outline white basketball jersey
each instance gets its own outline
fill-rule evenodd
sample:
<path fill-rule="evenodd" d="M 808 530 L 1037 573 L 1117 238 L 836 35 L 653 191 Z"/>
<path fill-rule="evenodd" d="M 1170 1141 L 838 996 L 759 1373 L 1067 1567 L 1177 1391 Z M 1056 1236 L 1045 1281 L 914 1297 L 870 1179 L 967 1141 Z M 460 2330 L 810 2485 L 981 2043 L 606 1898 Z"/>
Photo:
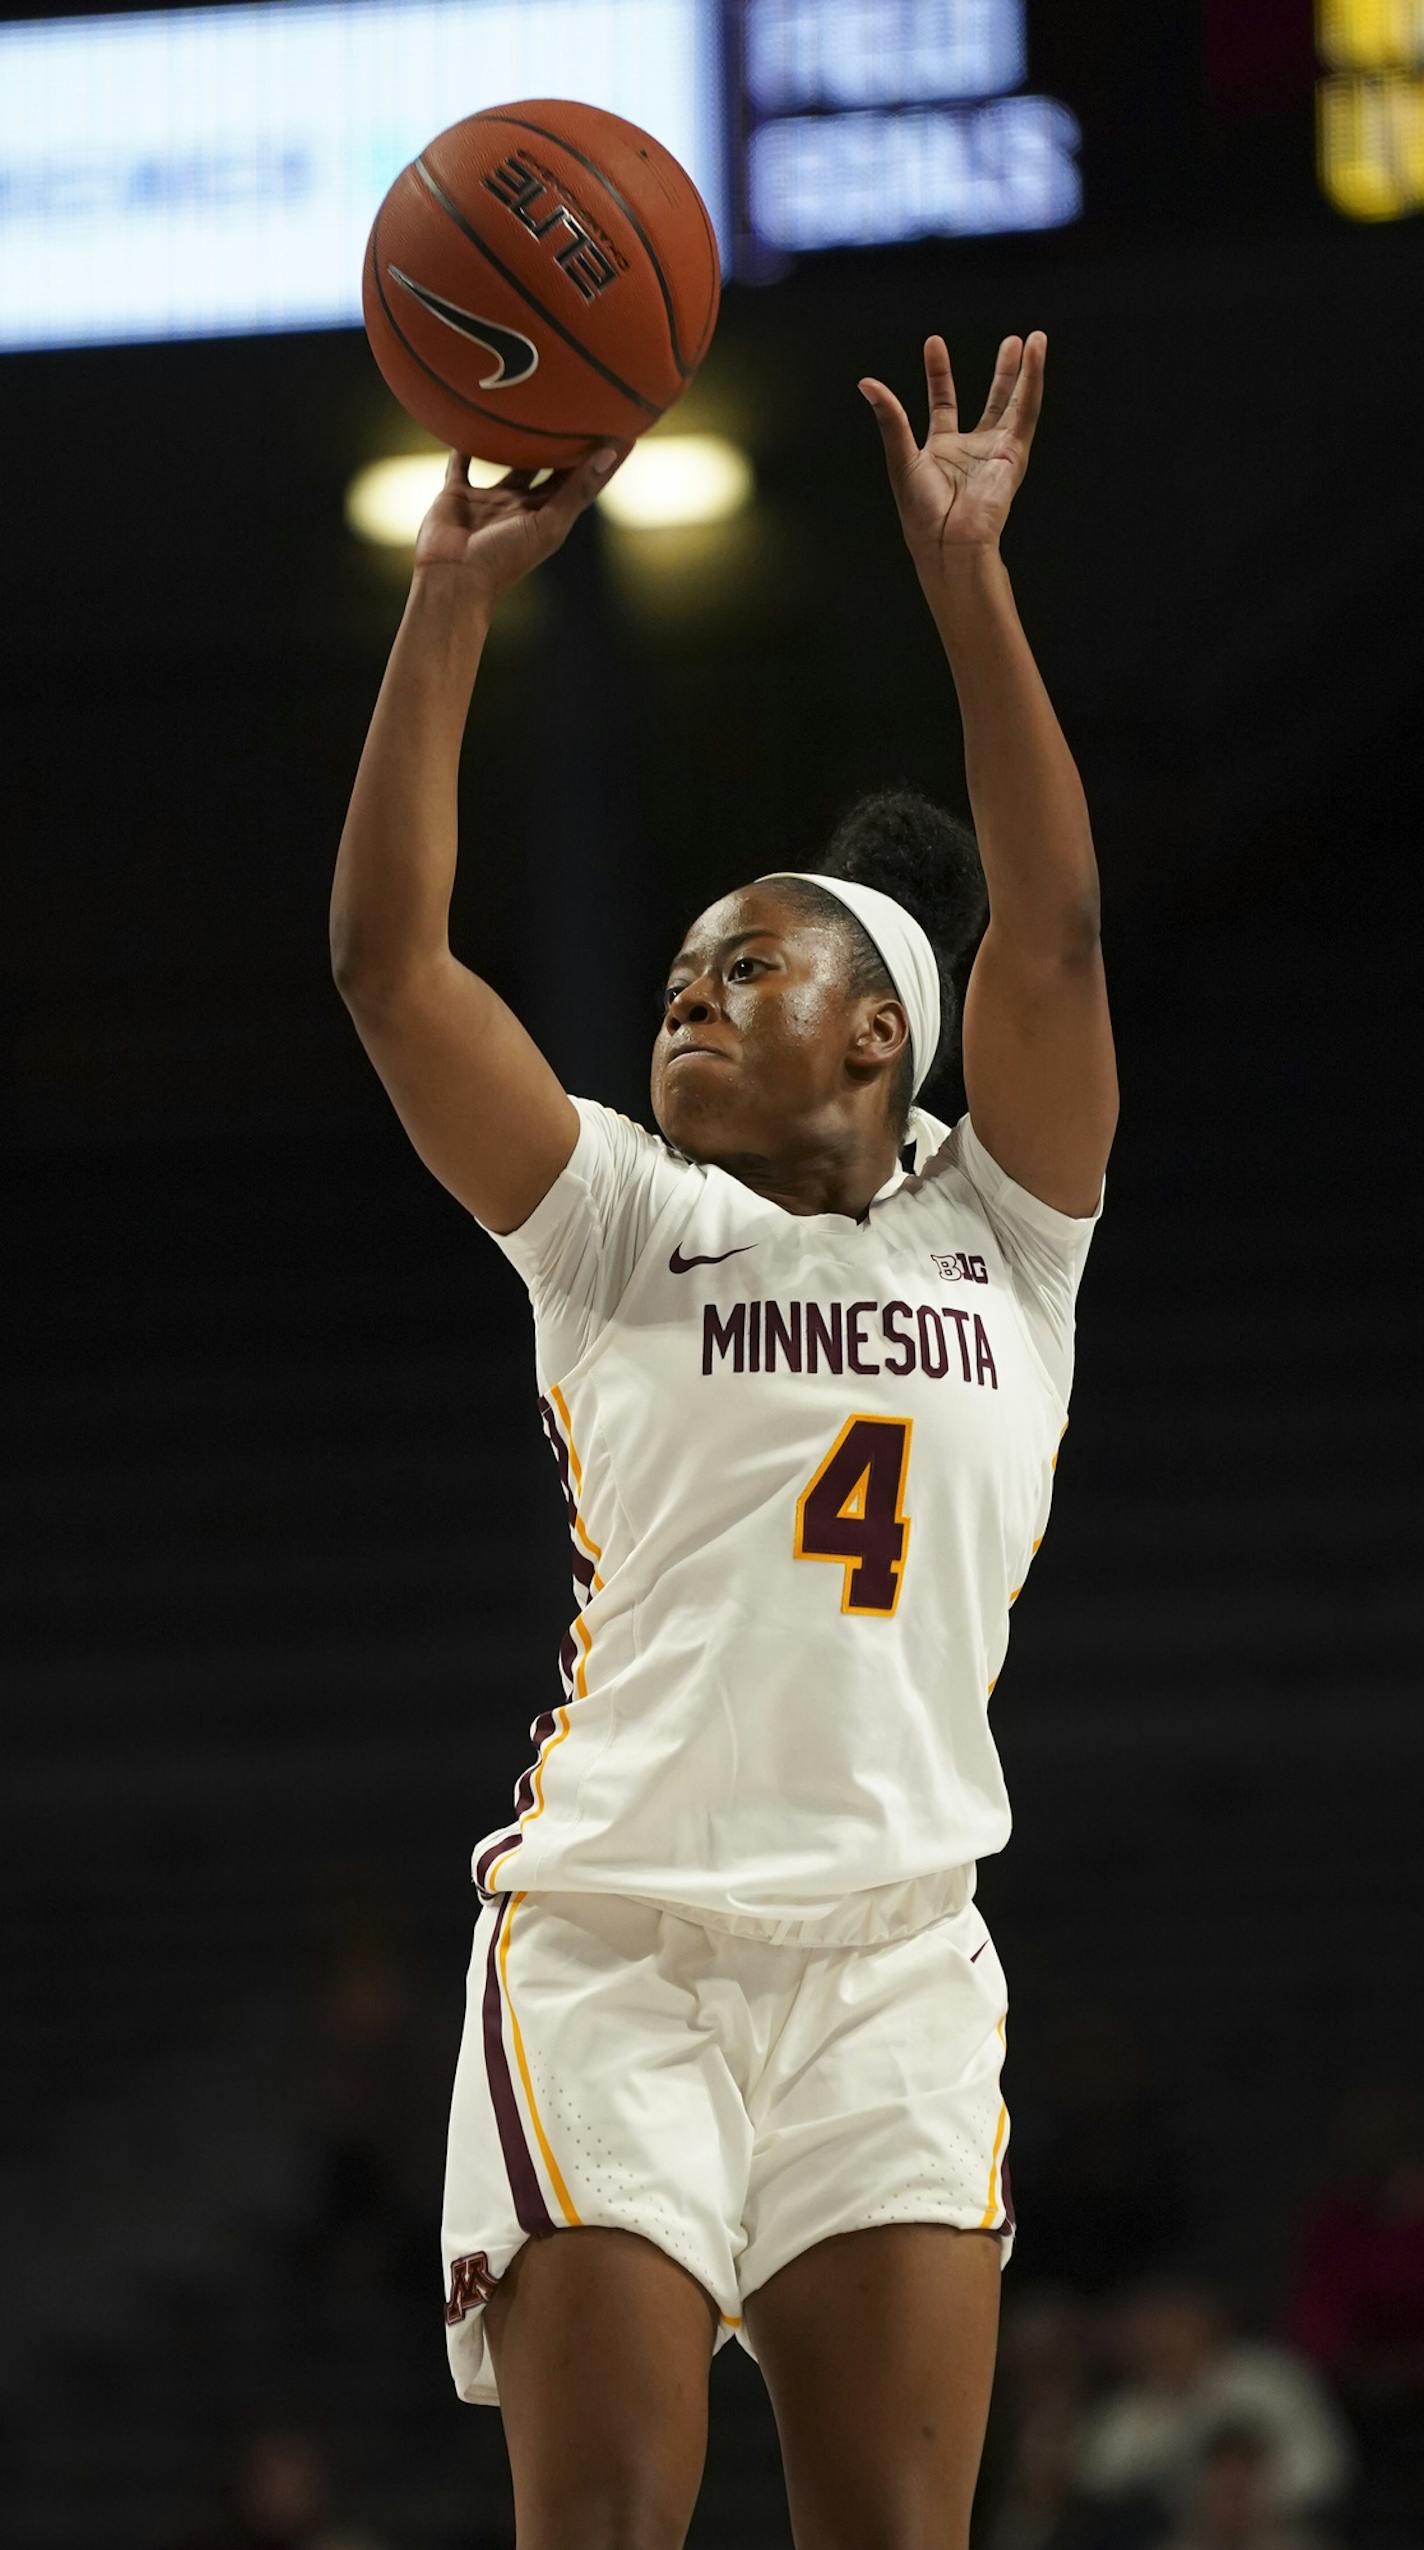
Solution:
<path fill-rule="evenodd" d="M 926 1918 L 925 1880 L 942 1880 L 945 1911 L 973 1894 L 975 1860 L 1003 1848 L 1012 1820 L 988 1716 L 1015 1600 L 1045 1530 L 1072 1378 L 1075 1292 L 1098 1217 L 1068 1217 L 1025 1192 L 990 1159 L 965 1115 L 953 1129 L 917 1109 L 914 1171 L 896 1170 L 859 1222 L 844 1214 L 795 1215 L 592 1100 L 576 1099 L 582 1130 L 568 1165 L 527 1222 L 497 1241 L 525 1278 L 534 1305 L 539 1402 L 567 1505 L 577 1610 L 562 1647 L 562 1690 L 529 1728 L 538 1756 L 517 1783 L 513 1812 L 476 1847 L 473 1872 L 485 1896 L 521 1889 L 609 1892 L 648 1899 L 772 1940 L 872 1941 Z"/>

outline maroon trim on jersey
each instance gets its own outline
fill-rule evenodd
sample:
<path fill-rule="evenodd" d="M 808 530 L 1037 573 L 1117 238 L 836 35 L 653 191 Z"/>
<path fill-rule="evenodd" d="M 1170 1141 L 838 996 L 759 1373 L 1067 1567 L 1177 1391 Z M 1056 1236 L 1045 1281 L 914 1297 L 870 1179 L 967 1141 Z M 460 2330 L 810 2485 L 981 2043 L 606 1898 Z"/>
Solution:
<path fill-rule="evenodd" d="M 595 1563 L 579 1542 L 576 1531 L 577 1503 L 572 1488 L 567 1448 L 557 1424 L 551 1402 L 541 1396 L 539 1406 L 544 1431 L 555 1456 L 567 1511 L 571 1543 L 573 1572 L 576 1584 L 587 1596 L 592 1590 Z"/>
<path fill-rule="evenodd" d="M 594 1563 L 581 1546 L 576 1534 L 577 1508 L 571 1484 L 567 1447 L 556 1421 L 551 1402 L 541 1395 L 539 1406 L 544 1431 L 555 1456 L 568 1515 L 574 1582 L 587 1598 L 593 1589 Z M 535 1778 L 548 1740 L 557 1724 L 558 1711 L 544 1711 L 528 1730 L 536 1748 L 535 1761 L 521 1773 L 515 1788 L 513 1810 L 522 1823 L 533 1803 Z M 486 1903 L 498 1900 L 483 1885 L 486 1873 L 498 1859 L 523 1840 L 522 1830 L 505 1835 L 482 1851 L 473 1871 Z M 579 1651 L 572 1625 L 561 1640 L 559 1659 L 567 1705 L 576 1700 L 575 1678 Z"/>
<path fill-rule="evenodd" d="M 544 2199 L 519 2115 L 503 2041 L 502 2000 L 496 1960 L 499 1935 L 509 1913 L 510 1897 L 504 1896 L 492 1930 L 483 2003 L 483 2034 L 487 2076 L 513 2201 L 520 2227 L 530 2234 L 555 2228 Z"/>
<path fill-rule="evenodd" d="M 534 1783 L 544 1743 L 553 1732 L 557 1722 L 555 1711 L 545 1711 L 534 1723 L 530 1730 L 531 1739 L 537 1744 L 536 1761 L 522 1773 L 515 1792 L 514 1807 L 516 1814 L 521 1820 L 528 1812 L 533 1802 Z"/>
<path fill-rule="evenodd" d="M 487 1872 L 494 1863 L 522 1839 L 521 1833 L 517 1830 L 503 1836 L 486 1848 L 475 1864 L 475 1880 L 487 1903 L 499 1900 L 501 1890 L 491 1893 L 485 1888 L 484 1881 Z"/>

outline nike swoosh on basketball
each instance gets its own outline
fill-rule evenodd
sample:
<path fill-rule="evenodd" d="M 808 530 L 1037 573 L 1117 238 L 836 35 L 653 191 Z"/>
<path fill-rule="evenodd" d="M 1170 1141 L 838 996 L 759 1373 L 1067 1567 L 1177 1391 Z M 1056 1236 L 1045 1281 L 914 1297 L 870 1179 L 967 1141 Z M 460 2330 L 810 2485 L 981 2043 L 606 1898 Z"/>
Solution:
<path fill-rule="evenodd" d="M 686 1258 L 681 1255 L 680 1246 L 676 1246 L 668 1262 L 670 1271 L 675 1274 L 683 1274 L 699 1266 L 721 1263 L 733 1254 L 744 1253 L 757 1244 L 747 1243 L 713 1256 L 700 1255 Z"/>
<path fill-rule="evenodd" d="M 539 354 L 536 345 L 526 335 L 466 311 L 431 290 L 392 264 L 387 273 L 432 315 L 461 334 L 488 346 L 497 359 L 497 369 L 478 383 L 482 389 L 513 386 L 527 379 L 538 368 Z"/>

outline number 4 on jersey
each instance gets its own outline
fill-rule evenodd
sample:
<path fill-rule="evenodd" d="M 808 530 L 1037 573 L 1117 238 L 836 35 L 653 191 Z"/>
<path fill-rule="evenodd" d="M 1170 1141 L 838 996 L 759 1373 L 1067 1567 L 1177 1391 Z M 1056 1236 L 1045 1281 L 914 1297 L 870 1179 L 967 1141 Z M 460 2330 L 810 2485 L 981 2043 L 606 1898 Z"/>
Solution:
<path fill-rule="evenodd" d="M 886 1617 L 894 1613 L 899 1596 L 911 1523 L 901 1509 L 912 1426 L 910 1419 L 852 1415 L 796 1502 L 795 1557 L 842 1563 L 844 1572 L 841 1612 Z"/>

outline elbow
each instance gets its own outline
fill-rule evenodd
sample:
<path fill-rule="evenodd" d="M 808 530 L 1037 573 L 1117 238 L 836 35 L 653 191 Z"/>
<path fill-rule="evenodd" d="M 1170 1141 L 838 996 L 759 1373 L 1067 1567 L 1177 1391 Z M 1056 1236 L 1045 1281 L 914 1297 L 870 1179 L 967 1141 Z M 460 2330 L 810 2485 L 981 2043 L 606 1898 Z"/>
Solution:
<path fill-rule="evenodd" d="M 338 989 L 345 993 L 356 969 L 356 951 L 349 923 L 333 912 L 329 924 L 329 957 L 332 977 Z"/>
<path fill-rule="evenodd" d="M 1096 884 L 1070 903 L 1062 919 L 1061 926 L 1062 947 L 1066 958 L 1080 960 L 1093 957 L 1099 951 L 1101 940 L 1101 914 L 1100 897 Z"/>
<path fill-rule="evenodd" d="M 354 1013 L 371 1011 L 383 997 L 383 986 L 369 966 L 358 962 L 348 949 L 333 945 L 331 952 L 331 974 L 336 989 L 347 1009 Z"/>
<path fill-rule="evenodd" d="M 1010 909 L 990 907 L 989 935 L 1000 950 L 1013 953 L 1020 962 L 1054 970 L 1079 967 L 1096 961 L 1101 947 L 1100 906 L 1095 886 L 1065 901 L 1036 899 Z"/>
<path fill-rule="evenodd" d="M 349 923 L 336 920 L 330 925 L 329 950 L 331 972 L 336 988 L 348 1005 L 357 999 L 371 996 L 385 968 L 377 967 L 368 946 L 363 945 Z"/>
<path fill-rule="evenodd" d="M 331 971 L 335 988 L 346 1007 L 353 1010 L 359 1003 L 369 1003 L 370 991 L 368 980 L 360 976 L 348 963 L 340 962 L 333 956 Z"/>
<path fill-rule="evenodd" d="M 407 1007 L 413 998 L 420 999 L 450 960 L 448 940 L 413 952 L 404 949 L 398 958 L 383 950 L 379 962 L 348 933 L 335 928 L 329 941 L 332 979 L 348 1010 L 372 1014 Z"/>

